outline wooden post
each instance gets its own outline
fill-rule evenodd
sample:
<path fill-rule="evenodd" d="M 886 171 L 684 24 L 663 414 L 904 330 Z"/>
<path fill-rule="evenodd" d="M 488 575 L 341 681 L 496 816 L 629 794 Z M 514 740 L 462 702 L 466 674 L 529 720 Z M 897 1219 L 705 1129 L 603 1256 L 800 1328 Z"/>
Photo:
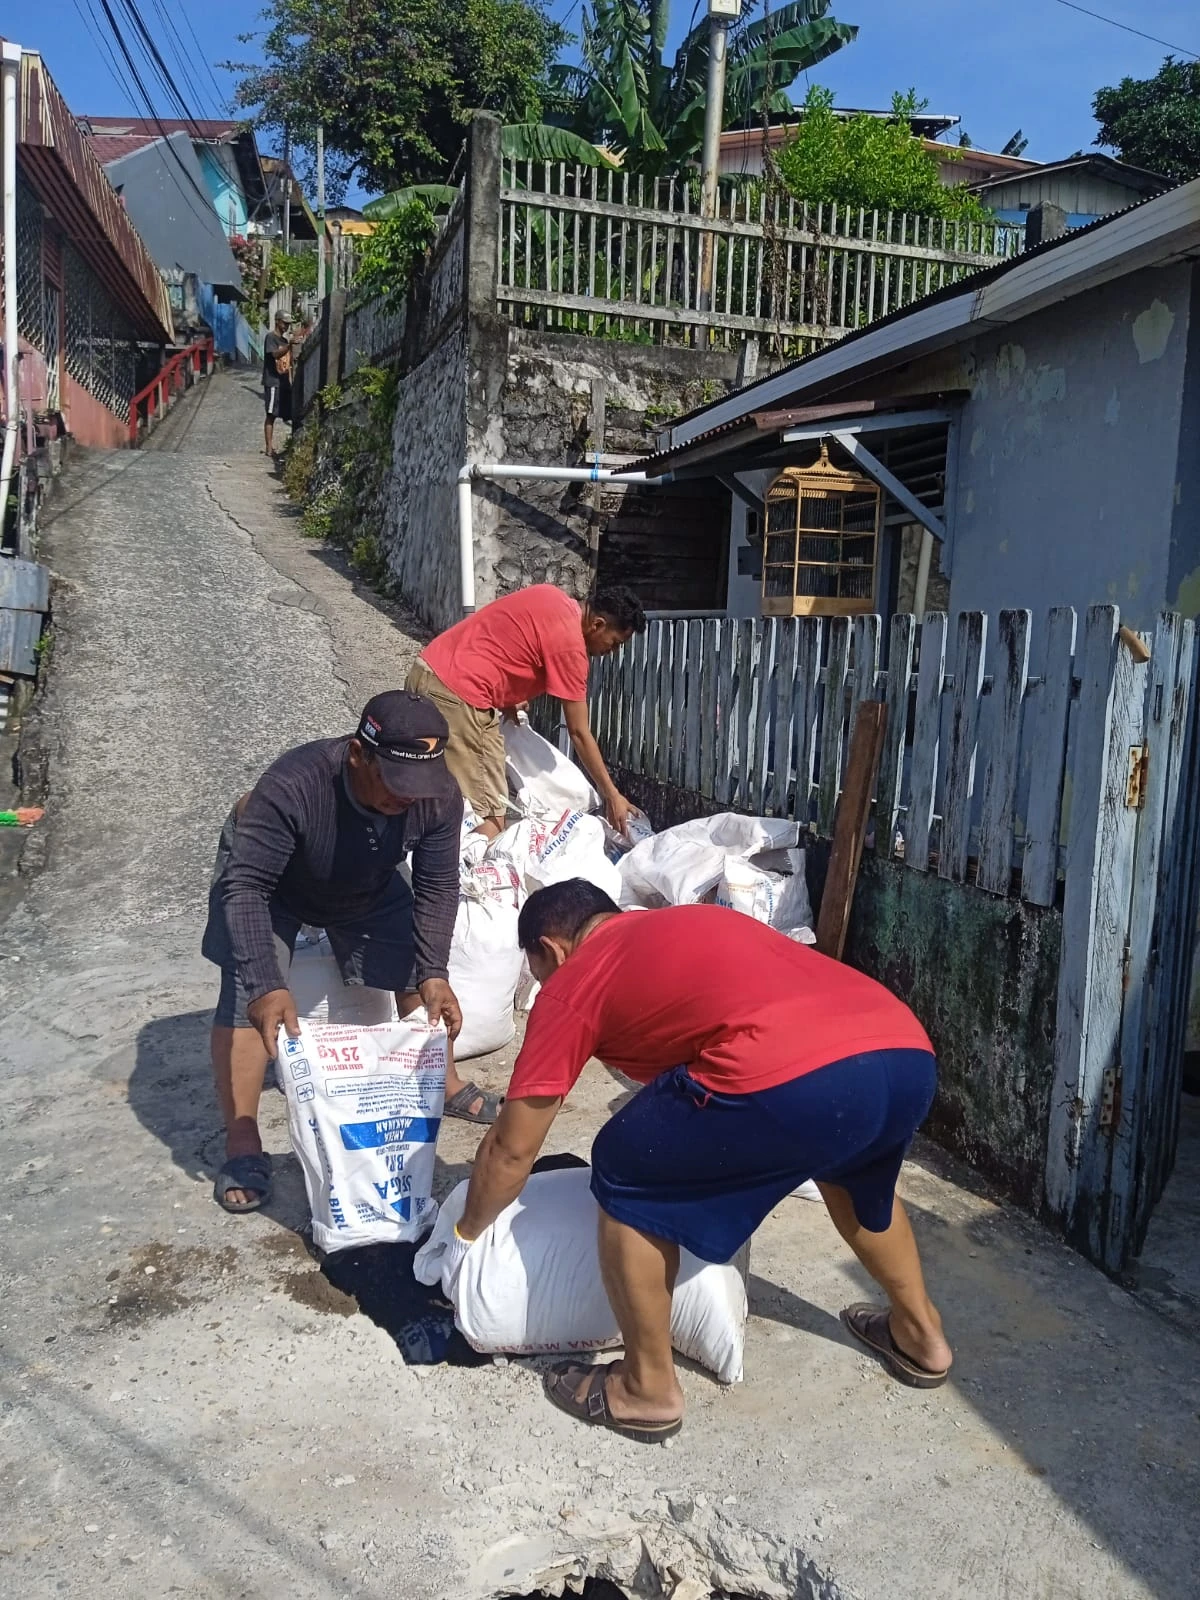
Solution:
<path fill-rule="evenodd" d="M 816 949 L 840 961 L 844 949 L 855 887 L 871 809 L 874 786 L 887 724 L 887 706 L 881 702 L 864 702 L 858 706 L 849 752 L 845 782 L 838 808 L 832 847 L 818 919 Z"/>

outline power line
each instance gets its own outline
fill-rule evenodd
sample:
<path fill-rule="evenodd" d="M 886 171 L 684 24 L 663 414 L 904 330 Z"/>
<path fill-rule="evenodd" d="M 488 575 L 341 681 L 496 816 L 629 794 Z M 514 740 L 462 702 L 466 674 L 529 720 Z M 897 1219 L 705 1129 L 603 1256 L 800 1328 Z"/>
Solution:
<path fill-rule="evenodd" d="M 194 63 L 188 59 L 187 50 L 170 14 L 162 0 L 151 0 L 154 7 L 176 67 L 185 81 L 192 75 Z M 205 103 L 201 108 L 213 111 L 216 118 L 221 118 L 223 113 L 204 86 L 197 81 L 195 87 Z"/>
<path fill-rule="evenodd" d="M 170 154 L 183 177 L 202 202 L 204 212 L 198 211 L 187 189 L 181 187 L 181 192 L 197 218 L 207 227 L 210 218 L 215 214 L 211 196 L 203 191 L 171 142 L 166 130 L 154 107 L 152 99 L 143 81 L 121 29 L 114 16 L 108 0 L 99 0 L 118 48 L 141 98 L 149 113 L 149 118 L 155 125 L 166 149 Z"/>
<path fill-rule="evenodd" d="M 221 115 L 226 114 L 228 104 L 225 94 L 215 77 L 211 65 L 205 56 L 193 26 L 186 6 L 182 0 L 176 0 L 176 6 L 183 19 L 198 55 L 203 61 L 209 80 L 212 84 L 217 98 L 214 104 L 222 108 Z"/>
<path fill-rule="evenodd" d="M 85 29 L 96 46 L 107 58 L 109 75 L 120 93 L 129 95 L 128 81 L 123 78 L 110 42 L 94 18 L 85 11 L 81 0 L 72 0 Z"/>
<path fill-rule="evenodd" d="M 1072 0 L 1054 0 L 1058 4 L 1136 36 L 1157 44 L 1170 51 L 1184 55 L 1199 61 L 1200 57 L 1196 52 L 1157 37 L 1132 26 L 1088 9 Z"/>

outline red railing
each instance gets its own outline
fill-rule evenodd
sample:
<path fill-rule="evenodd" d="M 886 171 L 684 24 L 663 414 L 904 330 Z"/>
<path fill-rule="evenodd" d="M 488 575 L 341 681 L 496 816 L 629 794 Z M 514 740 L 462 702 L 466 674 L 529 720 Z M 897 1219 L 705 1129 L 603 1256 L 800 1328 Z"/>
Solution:
<path fill-rule="evenodd" d="M 149 385 L 134 396 L 130 403 L 129 434 L 131 446 L 137 443 L 142 416 L 139 408 L 144 408 L 146 429 L 152 426 L 156 413 L 160 416 L 166 412 L 175 395 L 187 387 L 189 370 L 193 379 L 200 376 L 202 369 L 207 375 L 213 370 L 214 354 L 213 339 L 209 337 L 195 342 L 170 358 Z"/>

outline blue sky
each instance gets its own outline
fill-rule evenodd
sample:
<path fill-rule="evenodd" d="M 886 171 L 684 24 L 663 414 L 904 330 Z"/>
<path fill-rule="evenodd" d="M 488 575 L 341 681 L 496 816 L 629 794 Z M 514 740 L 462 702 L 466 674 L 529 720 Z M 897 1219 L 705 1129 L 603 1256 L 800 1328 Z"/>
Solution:
<path fill-rule="evenodd" d="M 977 147 L 997 149 L 1020 127 L 1029 138 L 1028 156 L 1050 161 L 1091 145 L 1096 130 L 1089 106 L 1095 90 L 1124 76 L 1147 77 L 1159 68 L 1166 50 L 1050 0 L 913 0 L 901 7 L 892 0 L 834 0 L 838 20 L 859 24 L 859 40 L 824 63 L 811 76 L 832 89 L 839 104 L 874 108 L 888 106 L 893 90 L 914 87 L 933 112 L 957 114 Z M 110 64 L 81 19 L 104 14 L 92 0 L 39 1 L 23 14 L 16 38 L 24 47 L 40 50 L 72 109 L 81 114 L 139 114 L 141 107 L 115 80 Z M 217 80 L 216 87 L 204 69 L 194 69 L 191 92 L 194 114 L 212 116 L 226 111 L 217 94 L 230 95 L 234 80 L 214 67 L 220 59 L 252 59 L 255 47 L 238 44 L 238 35 L 261 27 L 258 6 L 245 0 L 148 0 L 142 13 L 161 43 L 167 39 L 163 16 L 173 15 L 180 38 L 192 50 L 185 15 Z M 1080 0 L 1091 8 L 1200 54 L 1200 9 L 1194 0 Z M 572 29 L 578 28 L 579 0 L 550 0 L 550 11 Z M 693 15 L 690 4 L 677 4 L 672 20 L 672 43 L 684 34 Z M 165 99 L 156 108 L 168 116 Z"/>

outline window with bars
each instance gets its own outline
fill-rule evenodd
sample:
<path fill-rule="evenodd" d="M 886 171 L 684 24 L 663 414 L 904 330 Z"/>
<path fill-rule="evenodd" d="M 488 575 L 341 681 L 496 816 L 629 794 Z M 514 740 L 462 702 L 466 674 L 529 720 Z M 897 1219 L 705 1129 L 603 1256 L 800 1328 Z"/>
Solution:
<path fill-rule="evenodd" d="M 871 479 L 833 464 L 823 443 L 819 460 L 807 469 L 787 468 L 769 486 L 765 502 L 766 519 L 762 581 L 762 612 L 768 616 L 814 615 L 833 616 L 866 613 L 874 610 L 882 492 Z"/>
<path fill-rule="evenodd" d="M 18 179 L 16 216 L 17 232 L 17 311 L 19 332 L 39 352 L 45 352 L 43 285 L 43 222 L 41 208 L 28 186 Z"/>
<path fill-rule="evenodd" d="M 110 411 L 125 416 L 135 391 L 136 341 L 132 331 L 89 268 L 68 245 L 63 251 L 65 319 L 65 363 L 67 372 Z"/>

